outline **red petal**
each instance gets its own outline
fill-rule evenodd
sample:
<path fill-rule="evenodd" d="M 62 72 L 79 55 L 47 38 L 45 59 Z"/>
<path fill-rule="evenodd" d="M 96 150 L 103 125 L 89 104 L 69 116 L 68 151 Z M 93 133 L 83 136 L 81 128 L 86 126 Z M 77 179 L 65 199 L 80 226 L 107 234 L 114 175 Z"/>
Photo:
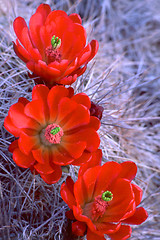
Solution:
<path fill-rule="evenodd" d="M 46 4 L 41 4 L 38 8 L 35 14 L 31 16 L 29 24 L 30 28 L 30 34 L 32 41 L 37 48 L 38 48 L 42 55 L 44 54 L 45 46 L 43 44 L 40 34 L 40 27 L 43 26 L 48 15 L 51 11 L 50 6 Z"/>
<path fill-rule="evenodd" d="M 78 65 L 80 66 L 88 62 L 88 60 L 91 54 L 92 48 L 91 50 L 91 46 L 89 43 L 82 51 L 78 56 Z"/>
<path fill-rule="evenodd" d="M 50 121 L 53 122 L 56 120 L 57 116 L 58 109 L 58 105 L 60 101 L 63 97 L 67 97 L 69 93 L 68 89 L 62 86 L 56 86 L 54 87 L 53 87 L 50 91 L 48 95 L 48 98 L 47 98 L 50 114 Z"/>
<path fill-rule="evenodd" d="M 90 168 L 101 164 L 102 154 L 102 152 L 99 148 L 98 150 L 92 153 L 92 156 L 90 160 L 86 163 L 82 164 L 82 165 L 79 170 L 78 176 L 82 176 L 85 172 L 86 171 Z"/>
<path fill-rule="evenodd" d="M 92 128 L 91 127 L 95 129 L 97 131 L 100 127 L 101 123 L 97 117 L 91 116 L 90 118 L 90 122 L 86 127 Z"/>
<path fill-rule="evenodd" d="M 122 169 L 120 174 L 119 177 L 124 178 L 125 178 L 131 181 L 135 178 L 137 171 L 137 167 L 135 163 L 130 161 L 128 161 L 121 163 L 121 165 Z"/>
<path fill-rule="evenodd" d="M 86 44 L 86 32 L 82 25 L 75 23 L 74 25 L 73 23 L 73 27 L 72 34 L 73 32 L 72 48 L 70 52 L 69 53 L 68 59 L 70 60 L 74 59 L 76 55 L 80 53 L 85 46 Z"/>
<path fill-rule="evenodd" d="M 17 38 L 16 43 L 16 45 L 13 41 L 13 47 L 14 51 L 19 58 L 24 62 L 26 63 L 32 59 L 30 55 L 26 50 L 26 49 L 21 46 Z"/>
<path fill-rule="evenodd" d="M 73 76 L 65 77 L 63 78 L 58 81 L 59 84 L 67 85 L 71 85 L 73 83 L 77 80 L 77 74 L 76 74 L 72 77 Z"/>
<path fill-rule="evenodd" d="M 15 163 L 19 166 L 24 168 L 28 168 L 32 166 L 34 164 L 35 160 L 32 155 L 33 154 L 27 155 L 23 154 L 19 149 L 20 148 L 16 148 L 13 152 L 13 159 Z"/>
<path fill-rule="evenodd" d="M 74 204 L 80 206 L 83 208 L 86 202 L 88 202 L 88 192 L 83 178 L 80 176 L 76 182 L 75 181 L 74 188 L 74 194 L 76 201 L 76 202 L 77 204 Z"/>
<path fill-rule="evenodd" d="M 85 151 L 84 151 L 82 155 L 80 155 L 82 156 L 76 159 L 72 162 L 72 165 L 79 166 L 81 166 L 83 164 L 88 162 L 88 160 L 89 162 L 92 156 L 92 153 Z"/>
<path fill-rule="evenodd" d="M 130 217 L 122 221 L 123 223 L 130 224 L 140 225 L 142 223 L 148 218 L 148 214 L 144 208 L 142 207 L 138 207 L 140 208 L 137 208 L 133 216 Z"/>
<path fill-rule="evenodd" d="M 20 135 L 20 129 L 15 126 L 12 121 L 10 117 L 8 116 L 7 116 L 4 121 L 4 125 L 5 129 L 16 137 L 19 137 Z"/>
<path fill-rule="evenodd" d="M 71 99 L 76 102 L 83 105 L 89 109 L 90 109 L 91 105 L 91 102 L 89 97 L 84 93 L 80 93 L 75 95 L 71 98 Z"/>
<path fill-rule="evenodd" d="M 72 230 L 73 234 L 75 234 L 77 236 L 83 236 L 86 230 L 86 226 L 87 227 L 85 223 L 77 221 L 75 222 L 73 222 L 72 225 Z"/>
<path fill-rule="evenodd" d="M 108 189 L 112 183 L 116 180 L 121 170 L 120 164 L 117 163 L 112 161 L 113 162 L 108 162 L 104 164 L 101 168 L 101 170 L 97 179 L 95 193 L 94 191 L 94 196 L 97 196 Z"/>
<path fill-rule="evenodd" d="M 13 153 L 13 152 L 17 147 L 18 149 L 18 139 L 14 141 L 9 145 L 8 151 L 9 149 L 9 152 Z"/>
<path fill-rule="evenodd" d="M 23 132 L 22 132 L 18 141 L 19 147 L 22 152 L 27 155 L 29 154 L 31 150 L 39 145 L 39 142 L 37 136 L 29 136 Z"/>
<path fill-rule="evenodd" d="M 102 233 L 103 234 L 107 234 L 117 232 L 121 225 L 121 223 L 116 224 L 112 223 L 104 222 L 96 222 L 95 224 L 98 231 Z"/>
<path fill-rule="evenodd" d="M 36 122 L 36 121 L 28 117 L 24 114 L 24 105 L 21 103 L 17 103 L 13 105 L 12 105 L 9 110 L 9 113 L 8 114 L 14 125 L 18 128 L 24 128 L 37 129 L 37 131 L 40 125 Z"/>
<path fill-rule="evenodd" d="M 143 193 L 141 188 L 136 185 L 132 184 L 132 188 L 135 196 L 135 201 L 137 207 L 140 203 L 141 202 Z"/>
<path fill-rule="evenodd" d="M 90 120 L 90 116 L 89 111 L 87 108 L 80 104 L 78 104 L 75 110 L 68 120 L 62 127 L 64 131 L 68 131 L 82 126 L 83 129 L 83 125 L 84 125 L 88 124 Z"/>
<path fill-rule="evenodd" d="M 44 102 L 48 101 L 47 100 L 47 98 L 49 91 L 48 87 L 44 85 L 40 84 L 39 84 L 35 86 L 34 87 L 32 91 L 32 100 L 42 100 Z"/>
<path fill-rule="evenodd" d="M 61 142 L 61 146 L 65 148 L 65 149 L 69 154 L 72 158 L 79 158 L 82 154 L 84 151 L 86 147 L 86 142 L 78 141 L 80 142 L 74 143 Z"/>
<path fill-rule="evenodd" d="M 37 162 L 41 163 L 42 164 L 46 163 L 45 162 L 45 159 L 43 157 L 44 147 L 41 146 L 40 148 L 33 150 L 32 151 L 33 156 Z"/>
<path fill-rule="evenodd" d="M 48 122 L 49 116 L 49 109 L 47 108 L 47 104 L 43 103 L 43 101 L 39 99 L 40 100 L 34 100 L 30 102 L 25 106 L 24 113 L 29 117 L 30 117 L 35 120 L 41 125 L 44 125 L 45 127 L 47 120 Z"/>
<path fill-rule="evenodd" d="M 73 205 L 73 213 L 76 219 L 80 221 L 80 222 L 84 222 L 88 225 L 88 229 L 89 229 L 93 232 L 99 233 L 100 232 L 96 231 L 96 227 L 92 221 L 91 220 L 91 219 L 84 215 L 82 215 L 83 210 L 79 207 L 81 206 L 78 207 Z M 102 235 L 101 232 L 100 235 Z"/>
<path fill-rule="evenodd" d="M 47 175 L 45 174 L 50 174 L 54 172 L 54 164 L 51 164 L 50 161 L 50 151 L 48 149 L 44 149 L 42 157 L 44 160 L 44 164 L 38 163 L 37 162 L 34 166 L 38 173 L 39 172 L 40 174 Z"/>
<path fill-rule="evenodd" d="M 67 97 L 65 97 L 61 99 L 58 105 L 58 111 L 57 116 L 58 114 L 56 121 L 61 125 L 62 125 L 67 121 L 68 121 L 73 113 L 74 109 L 75 111 L 76 109 L 78 105 L 78 104 L 73 101 Z"/>
<path fill-rule="evenodd" d="M 113 240 L 124 240 L 128 239 L 131 235 L 132 230 L 130 226 L 123 225 L 122 224 L 120 228 L 116 233 L 110 234 L 107 235 Z"/>
<path fill-rule="evenodd" d="M 66 184 L 71 193 L 74 194 L 73 192 L 74 186 L 74 182 L 70 176 L 68 176 L 66 180 Z"/>
<path fill-rule="evenodd" d="M 74 14 L 70 14 L 69 17 L 74 23 L 77 23 L 82 24 L 82 20 L 79 14 L 73 13 Z"/>
<path fill-rule="evenodd" d="M 103 222 L 118 222 L 127 212 L 130 206 L 130 202 L 134 202 L 134 194 L 132 190 L 132 187 L 129 180 L 119 178 L 112 186 L 108 187 L 110 188 L 105 188 L 104 191 L 108 190 L 112 192 L 113 196 L 113 197 L 112 201 L 109 202 L 109 206 L 103 216 L 102 219 Z"/>
<path fill-rule="evenodd" d="M 56 165 L 54 165 L 53 169 L 54 167 L 54 172 L 50 174 L 40 174 L 43 180 L 48 184 L 53 184 L 57 182 L 58 182 L 61 177 L 62 173 L 61 167 Z"/>
<path fill-rule="evenodd" d="M 97 177 L 99 174 L 100 170 L 100 166 L 96 166 L 96 167 L 88 169 L 89 170 L 85 172 L 82 176 L 85 186 L 86 191 L 85 194 L 85 198 L 87 202 L 90 202 L 93 198 L 93 194 L 95 190 L 96 186 L 96 183 Z M 77 189 L 78 191 L 76 191 L 75 195 L 79 200 L 78 192 L 79 191 L 81 191 L 81 189 Z M 77 186 L 76 184 L 75 186 Z"/>
<path fill-rule="evenodd" d="M 13 24 L 14 30 L 16 34 L 18 39 L 19 39 L 21 43 L 30 54 L 35 61 L 39 60 L 37 59 L 42 59 L 40 54 L 39 53 L 37 49 L 34 49 L 32 44 L 31 41 L 29 34 L 29 31 L 27 25 L 25 21 L 22 17 L 18 17 L 14 20 Z"/>
<path fill-rule="evenodd" d="M 57 148 L 53 148 L 52 151 L 52 157 L 51 155 L 52 159 L 52 162 L 58 165 L 67 165 L 72 163 L 74 159 L 75 158 L 71 158 L 68 154 L 68 153 L 62 151 L 62 154 Z"/>
<path fill-rule="evenodd" d="M 87 143 L 86 150 L 90 152 L 93 152 L 97 150 L 99 146 L 100 142 L 99 136 L 97 132 L 94 129 L 90 128 L 85 128 L 84 130 L 82 125 L 82 130 L 79 131 L 73 134 L 65 135 L 63 137 L 63 141 L 70 142 L 74 142 L 85 141 Z M 65 126 L 66 128 L 66 125 Z"/>
<path fill-rule="evenodd" d="M 87 240 L 105 240 L 105 237 L 101 236 L 98 235 L 91 231 L 90 230 L 88 227 L 87 234 Z"/>
<path fill-rule="evenodd" d="M 77 205 L 76 204 L 75 198 L 73 194 L 70 190 L 66 184 L 67 183 L 63 183 L 61 186 L 60 194 L 61 194 L 62 199 L 66 202 L 70 209 L 74 208 L 73 207 L 73 205 Z"/>
<path fill-rule="evenodd" d="M 47 17 L 51 11 L 51 9 L 49 5 L 47 4 L 42 4 L 44 3 L 40 4 L 36 11 L 36 13 L 40 13 L 43 18 L 43 21 L 44 23 Z"/>
<path fill-rule="evenodd" d="M 88 62 L 95 56 L 98 50 L 99 46 L 99 44 L 97 40 L 92 40 L 90 43 L 92 50 L 91 54 L 88 60 L 86 61 Z"/>

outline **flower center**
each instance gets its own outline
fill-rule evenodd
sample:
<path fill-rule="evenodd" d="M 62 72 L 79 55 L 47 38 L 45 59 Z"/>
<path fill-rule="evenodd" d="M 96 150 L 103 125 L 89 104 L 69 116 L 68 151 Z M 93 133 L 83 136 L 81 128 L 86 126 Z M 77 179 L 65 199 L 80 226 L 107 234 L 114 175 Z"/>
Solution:
<path fill-rule="evenodd" d="M 51 40 L 51 46 L 47 47 L 45 51 L 47 64 L 48 64 L 52 62 L 56 61 L 60 62 L 61 60 L 61 56 L 62 56 L 58 48 L 61 46 L 61 39 L 57 37 L 53 36 Z"/>
<path fill-rule="evenodd" d="M 45 128 L 42 132 L 43 136 L 42 135 L 43 139 L 42 140 L 44 144 L 49 145 L 55 144 L 59 144 L 61 142 L 61 138 L 63 135 L 63 131 L 61 127 L 59 125 L 55 124 L 51 124 L 47 126 L 46 129 Z"/>
<path fill-rule="evenodd" d="M 103 216 L 105 212 L 109 205 L 109 203 L 107 203 L 113 199 L 113 194 L 109 191 L 105 191 L 107 192 L 102 193 L 102 195 L 97 196 L 94 201 L 92 207 L 92 219 L 96 221 L 97 221 L 98 218 Z"/>

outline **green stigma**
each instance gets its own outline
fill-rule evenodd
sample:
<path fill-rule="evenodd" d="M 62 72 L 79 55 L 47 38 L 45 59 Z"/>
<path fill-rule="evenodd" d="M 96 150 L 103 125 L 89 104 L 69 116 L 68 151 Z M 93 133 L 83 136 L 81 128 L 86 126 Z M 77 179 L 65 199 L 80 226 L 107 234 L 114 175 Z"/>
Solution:
<path fill-rule="evenodd" d="M 113 199 L 113 195 L 110 191 L 106 191 L 102 194 L 102 198 L 104 201 L 108 201 L 107 202 L 112 200 Z"/>
<path fill-rule="evenodd" d="M 59 132 L 61 131 L 60 127 L 56 127 L 49 132 L 54 135 L 55 135 Z"/>
<path fill-rule="evenodd" d="M 61 39 L 57 37 L 54 35 L 51 40 L 51 44 L 53 49 L 58 49 L 61 45 Z"/>

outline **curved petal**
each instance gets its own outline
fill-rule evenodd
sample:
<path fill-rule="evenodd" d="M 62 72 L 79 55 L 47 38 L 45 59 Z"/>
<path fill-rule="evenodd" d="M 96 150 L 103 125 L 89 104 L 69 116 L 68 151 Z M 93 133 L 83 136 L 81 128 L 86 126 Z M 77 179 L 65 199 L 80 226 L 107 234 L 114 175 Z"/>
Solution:
<path fill-rule="evenodd" d="M 27 52 L 25 48 L 21 46 L 17 38 L 16 40 L 16 45 L 13 41 L 13 47 L 14 51 L 19 58 L 24 62 L 26 63 L 32 59 L 32 58 L 28 52 Z"/>
<path fill-rule="evenodd" d="M 35 14 L 32 15 L 30 19 L 29 24 L 30 29 L 29 30 L 32 41 L 33 42 L 35 47 L 38 48 L 38 49 L 42 56 L 43 54 L 45 49 L 41 38 L 40 31 L 41 26 L 43 26 L 48 15 L 51 11 L 51 9 L 49 5 L 47 4 L 41 4 L 37 9 Z"/>
<path fill-rule="evenodd" d="M 79 170 L 78 175 L 79 176 L 83 176 L 83 175 L 88 169 L 98 165 L 101 165 L 102 154 L 102 150 L 100 149 L 98 149 L 98 150 L 92 153 L 92 156 L 90 160 L 86 163 L 82 164 L 82 165 Z"/>
<path fill-rule="evenodd" d="M 97 196 L 108 189 L 112 183 L 114 183 L 118 176 L 121 169 L 120 165 L 118 163 L 111 161 L 113 162 L 108 162 L 103 165 L 100 169 L 101 169 L 97 178 L 95 191 L 94 192 L 94 196 Z"/>
<path fill-rule="evenodd" d="M 52 158 L 52 162 L 58 165 L 66 165 L 71 164 L 74 160 L 75 159 L 70 156 L 65 151 L 64 150 L 62 154 L 57 148 L 53 148 L 51 153 L 52 155 L 51 154 Z"/>
<path fill-rule="evenodd" d="M 68 142 L 74 142 L 85 141 L 87 143 L 86 150 L 90 152 L 93 152 L 97 150 L 99 146 L 100 142 L 100 139 L 98 133 L 92 128 L 85 128 L 84 130 L 82 125 L 82 130 L 79 131 L 73 134 L 65 135 L 63 137 L 63 141 Z"/>
<path fill-rule="evenodd" d="M 92 156 L 92 153 L 88 152 L 89 151 L 84 151 L 82 155 L 80 155 L 82 156 L 76 159 L 72 162 L 72 165 L 79 166 L 81 166 L 83 164 L 88 162 L 88 160 L 89 162 Z"/>
<path fill-rule="evenodd" d="M 20 149 L 24 154 L 28 155 L 32 149 L 33 149 L 39 145 L 40 144 L 38 139 L 37 136 L 30 136 L 23 132 L 20 135 L 20 137 L 18 141 L 18 144 Z"/>
<path fill-rule="evenodd" d="M 44 148 L 45 147 L 41 146 L 39 148 L 32 150 L 33 158 L 34 156 L 35 160 L 41 164 L 44 164 L 45 163 L 45 159 L 43 157 L 44 152 Z"/>
<path fill-rule="evenodd" d="M 10 117 L 8 116 L 7 116 L 4 121 L 4 125 L 5 129 L 16 137 L 19 137 L 20 135 L 20 129 L 15 126 L 12 121 Z"/>
<path fill-rule="evenodd" d="M 13 152 L 13 159 L 16 164 L 20 167 L 27 168 L 31 167 L 35 162 L 35 160 L 32 155 L 33 154 L 26 155 L 21 152 L 19 148 L 16 148 Z"/>
<path fill-rule="evenodd" d="M 81 127 L 83 128 L 83 124 L 84 125 L 88 124 L 90 120 L 90 116 L 89 111 L 87 108 L 80 104 L 78 104 L 75 110 L 71 115 L 67 122 L 62 126 L 64 131 L 68 131 L 67 132 L 76 128 Z"/>
<path fill-rule="evenodd" d="M 89 202 L 93 199 L 93 195 L 96 187 L 96 181 L 98 176 L 100 172 L 100 166 L 96 166 L 96 167 L 91 168 L 86 171 L 82 176 L 84 188 L 85 194 L 84 192 L 84 197 L 83 194 L 79 194 L 81 191 L 82 193 L 82 184 L 78 183 L 79 179 L 78 180 L 75 184 L 75 193 L 76 199 L 78 199 L 78 202 L 83 202 L 84 200 L 83 201 L 80 199 L 79 198 L 84 198 L 85 200 L 85 202 Z M 82 196 L 79 196 L 80 195 Z"/>
<path fill-rule="evenodd" d="M 76 205 L 76 201 L 74 196 L 73 194 L 68 187 L 66 183 L 63 183 L 61 186 L 60 194 L 61 194 L 62 199 L 66 202 L 70 209 L 74 208 L 73 207 L 73 205 Z"/>
<path fill-rule="evenodd" d="M 70 85 L 76 81 L 77 79 L 77 74 L 75 74 L 72 76 L 65 77 L 63 78 L 58 80 L 57 82 L 60 84 L 66 85 Z"/>
<path fill-rule="evenodd" d="M 47 108 L 47 104 L 45 104 L 42 100 L 38 99 L 40 100 L 33 100 L 26 105 L 24 109 L 24 113 L 29 117 L 30 117 L 35 120 L 41 125 L 43 126 L 44 125 L 45 127 L 47 120 L 48 122 L 49 116 L 49 109 Z"/>
<path fill-rule="evenodd" d="M 18 149 L 18 139 L 14 141 L 9 145 L 8 151 L 12 153 L 13 153 L 13 152 L 17 147 Z"/>
<path fill-rule="evenodd" d="M 79 93 L 75 95 L 70 99 L 72 100 L 78 103 L 78 104 L 82 104 L 83 105 L 89 109 L 90 109 L 91 105 L 91 102 L 89 97 L 84 93 Z"/>
<path fill-rule="evenodd" d="M 88 60 L 91 54 L 92 48 L 91 50 L 91 46 L 89 43 L 82 51 L 78 56 L 78 65 L 80 66 L 86 63 L 87 61 L 88 63 Z"/>
<path fill-rule="evenodd" d="M 112 223 L 104 222 L 96 222 L 95 224 L 98 231 L 102 233 L 103 234 L 108 234 L 116 232 L 121 227 L 121 223 L 116 224 Z"/>
<path fill-rule="evenodd" d="M 58 182 L 61 177 L 62 173 L 61 167 L 57 165 L 54 165 L 53 168 L 54 168 L 54 172 L 53 172 L 50 174 L 40 174 L 43 180 L 48 184 L 53 184 L 57 182 Z"/>
<path fill-rule="evenodd" d="M 83 153 L 86 147 L 86 142 L 78 141 L 80 142 L 75 143 L 71 143 L 63 142 L 62 140 L 61 145 L 61 146 L 65 148 L 65 149 L 69 154 L 72 158 L 79 158 Z"/>
<path fill-rule="evenodd" d="M 148 217 L 148 213 L 146 211 L 143 207 L 138 207 L 140 208 L 137 208 L 133 216 L 130 217 L 122 221 L 123 223 L 130 224 L 139 225 L 145 221 Z"/>
<path fill-rule="evenodd" d="M 66 121 L 67 122 L 70 118 L 72 114 L 74 114 L 73 110 L 74 111 L 75 111 L 78 105 L 77 103 L 73 101 L 69 98 L 67 97 L 65 97 L 61 99 L 58 105 L 57 121 L 62 127 Z"/>
<path fill-rule="evenodd" d="M 39 85 L 34 86 L 32 92 L 32 100 L 42 100 L 44 102 L 48 101 L 47 100 L 47 98 L 49 91 L 48 87 L 42 84 L 37 84 Z"/>
<path fill-rule="evenodd" d="M 112 240 L 124 240 L 128 239 L 131 235 L 132 230 L 130 226 L 125 225 L 121 225 L 120 229 L 116 232 L 112 234 L 108 234 L 108 235 L 111 239 Z"/>
<path fill-rule="evenodd" d="M 137 167 L 135 163 L 130 161 L 128 161 L 121 163 L 121 165 L 122 169 L 120 174 L 119 177 L 124 178 L 125 178 L 131 181 L 135 178 L 137 171 Z"/>
<path fill-rule="evenodd" d="M 77 23 L 82 24 L 82 20 L 79 14 L 73 13 L 74 14 L 70 14 L 69 17 L 74 23 Z"/>
<path fill-rule="evenodd" d="M 52 164 L 50 160 L 50 153 L 48 149 L 45 149 L 45 151 L 43 151 L 43 155 L 42 157 L 44 160 L 44 164 L 40 163 L 39 162 L 34 165 L 34 166 L 38 173 L 42 174 L 43 175 L 50 174 L 54 172 L 54 166 L 56 166 Z"/>
<path fill-rule="evenodd" d="M 39 49 L 35 49 L 32 44 L 29 34 L 29 31 L 27 25 L 25 21 L 22 17 L 18 17 L 14 20 L 13 24 L 14 30 L 17 36 L 17 37 L 21 43 L 29 53 L 35 61 L 37 61 L 42 58 L 38 50 Z"/>
<path fill-rule="evenodd" d="M 97 131 L 100 127 L 101 123 L 99 119 L 97 117 L 91 116 L 90 117 L 90 122 L 86 127 L 92 128 L 91 127 L 95 129 Z"/>
<path fill-rule="evenodd" d="M 75 222 L 73 222 L 72 225 L 72 230 L 73 234 L 75 234 L 77 236 L 83 236 L 85 232 L 87 227 L 85 223 L 77 221 Z"/>
<path fill-rule="evenodd" d="M 141 188 L 134 184 L 132 184 L 132 188 L 135 196 L 135 201 L 137 207 L 140 203 L 141 202 L 143 193 Z"/>
<path fill-rule="evenodd" d="M 92 57 L 93 59 L 96 54 L 98 50 L 99 46 L 99 44 L 97 40 L 92 40 L 90 43 L 92 49 L 91 54 L 87 61 L 88 63 L 91 59 L 92 61 Z"/>
<path fill-rule="evenodd" d="M 82 209 L 80 207 L 74 206 L 73 207 L 73 213 L 76 219 L 82 222 L 85 222 L 90 230 L 95 233 L 102 235 L 104 235 L 99 232 L 99 231 L 96 230 L 96 227 L 91 220 L 91 219 L 83 215 L 82 214 Z"/>
<path fill-rule="evenodd" d="M 39 129 L 40 125 L 34 120 L 29 117 L 27 117 L 24 113 L 24 105 L 21 103 L 17 103 L 15 104 L 14 104 L 10 107 L 9 112 L 8 114 L 14 125 L 18 128 L 26 128 L 35 129 Z"/>
<path fill-rule="evenodd" d="M 134 194 L 129 180 L 120 178 L 112 185 L 108 188 L 106 190 L 112 191 L 113 197 L 112 201 L 109 202 L 109 205 L 104 214 L 102 218 L 102 221 L 105 222 L 118 222 L 126 213 L 129 208 L 131 202 L 134 201 Z"/>
<path fill-rule="evenodd" d="M 50 91 L 48 95 L 47 100 L 49 108 L 50 114 L 50 121 L 53 122 L 56 120 L 58 111 L 58 105 L 60 101 L 63 97 L 67 97 L 69 93 L 68 89 L 62 86 L 54 86 Z"/>

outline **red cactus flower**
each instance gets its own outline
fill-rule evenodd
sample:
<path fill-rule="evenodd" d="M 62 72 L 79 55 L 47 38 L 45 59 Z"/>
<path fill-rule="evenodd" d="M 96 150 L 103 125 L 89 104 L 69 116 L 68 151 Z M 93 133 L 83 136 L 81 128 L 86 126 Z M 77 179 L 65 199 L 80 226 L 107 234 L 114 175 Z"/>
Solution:
<path fill-rule="evenodd" d="M 81 93 L 74 95 L 74 91 L 71 87 L 66 89 L 64 86 L 55 86 L 50 90 L 45 85 L 37 85 L 33 88 L 32 95 L 32 101 L 30 102 L 24 98 L 20 98 L 18 102 L 10 107 L 8 115 L 5 119 L 4 124 L 5 128 L 17 138 L 10 146 L 9 149 L 13 154 L 13 159 L 18 166 L 35 170 L 40 174 L 44 181 L 50 184 L 58 181 L 61 176 L 61 165 L 66 165 L 71 164 L 79 166 L 91 160 L 92 158 L 92 154 L 98 149 L 100 142 L 99 136 L 97 132 L 100 126 L 100 121 L 95 117 L 90 115 L 89 111 L 91 104 L 89 97 L 85 94 Z"/>
<path fill-rule="evenodd" d="M 105 240 L 104 234 L 108 235 L 113 240 L 123 240 L 128 239 L 131 235 L 131 227 L 127 224 L 140 224 L 145 221 L 148 215 L 143 207 L 136 207 L 140 204 L 142 197 L 142 190 L 137 186 L 131 182 L 135 176 L 137 171 L 136 165 L 132 162 L 129 161 L 119 164 L 115 162 L 108 162 L 101 166 L 96 166 L 87 170 L 85 173 L 79 175 L 78 180 L 74 183 L 70 177 L 67 178 L 66 183 L 63 183 L 61 187 L 61 195 L 64 201 L 67 203 L 71 210 L 66 213 L 67 217 L 73 220 L 72 229 L 73 233 L 78 236 L 83 236 L 87 231 L 87 240 Z"/>
<path fill-rule="evenodd" d="M 14 22 L 13 25 L 17 38 L 16 43 L 14 43 L 14 51 L 20 59 L 26 63 L 27 68 L 33 72 L 33 76 L 37 76 L 41 78 L 38 83 L 45 83 L 48 87 L 52 87 L 55 83 L 60 84 L 69 85 L 76 81 L 77 77 L 84 73 L 88 62 L 94 57 L 98 50 L 98 42 L 93 39 L 86 47 L 86 32 L 82 25 L 81 17 L 75 13 L 68 16 L 63 10 L 57 10 L 51 11 L 50 6 L 46 4 L 41 4 L 29 20 L 29 29 L 25 21 L 22 17 L 17 17 Z"/>

